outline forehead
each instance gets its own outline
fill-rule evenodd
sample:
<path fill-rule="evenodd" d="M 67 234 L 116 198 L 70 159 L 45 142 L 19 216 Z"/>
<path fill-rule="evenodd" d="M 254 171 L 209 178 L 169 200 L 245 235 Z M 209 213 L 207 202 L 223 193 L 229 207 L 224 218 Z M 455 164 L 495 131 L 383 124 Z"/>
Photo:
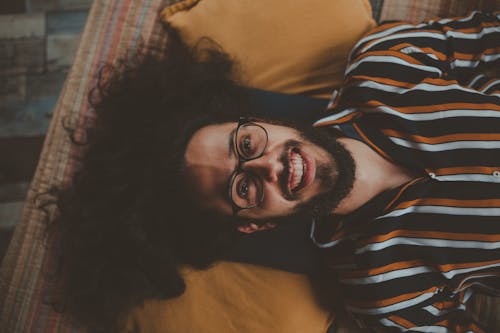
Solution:
<path fill-rule="evenodd" d="M 190 167 L 205 166 L 213 167 L 225 163 L 230 156 L 230 145 L 231 135 L 238 123 L 234 123 L 213 124 L 204 127 L 195 132 L 188 143 L 185 154 L 185 159 L 186 165 Z"/>
<path fill-rule="evenodd" d="M 237 123 L 224 123 L 205 126 L 194 133 L 187 146 L 185 154 L 186 172 L 187 183 L 195 199 L 199 201 L 202 206 L 218 208 L 224 212 L 231 212 L 231 207 L 227 199 L 227 195 L 228 191 L 227 187 L 229 178 L 234 169 L 235 164 L 234 159 L 231 154 L 230 147 L 231 134 L 238 124 Z"/>

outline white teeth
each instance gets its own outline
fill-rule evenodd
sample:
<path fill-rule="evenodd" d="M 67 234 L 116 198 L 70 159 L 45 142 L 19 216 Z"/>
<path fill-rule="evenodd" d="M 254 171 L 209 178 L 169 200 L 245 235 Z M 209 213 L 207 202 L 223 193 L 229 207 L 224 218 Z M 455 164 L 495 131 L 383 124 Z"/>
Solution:
<path fill-rule="evenodd" d="M 290 189 L 293 190 L 297 188 L 301 183 L 304 175 L 305 173 L 305 165 L 303 159 L 301 155 L 295 152 L 292 152 L 290 160 L 290 166 L 291 180 Z"/>

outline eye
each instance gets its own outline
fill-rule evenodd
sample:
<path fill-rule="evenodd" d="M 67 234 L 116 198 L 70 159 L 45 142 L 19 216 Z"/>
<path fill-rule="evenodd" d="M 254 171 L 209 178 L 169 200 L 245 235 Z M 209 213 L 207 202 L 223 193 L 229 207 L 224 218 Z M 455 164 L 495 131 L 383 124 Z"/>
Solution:
<path fill-rule="evenodd" d="M 235 205 L 241 208 L 248 208 L 253 207 L 259 204 L 263 197 L 263 188 L 262 184 L 259 180 L 259 178 L 252 174 L 247 172 L 243 172 L 236 175 L 232 183 L 230 191 L 230 197 Z"/>
<path fill-rule="evenodd" d="M 237 191 L 239 197 L 247 199 L 249 192 L 249 186 L 248 179 L 243 179 L 239 182 L 238 186 Z"/>
<path fill-rule="evenodd" d="M 248 158 L 253 156 L 254 152 L 255 148 L 254 150 L 252 139 L 250 135 L 245 135 L 245 136 L 241 138 L 239 148 L 240 152 L 243 156 Z"/>
<path fill-rule="evenodd" d="M 235 184 L 233 188 L 233 199 L 237 198 L 242 201 L 239 204 L 242 206 L 246 206 L 255 204 L 256 196 L 258 187 L 254 178 L 250 174 L 244 173 L 240 173 L 237 178 Z M 236 194 L 236 198 L 234 198 L 234 194 Z"/>

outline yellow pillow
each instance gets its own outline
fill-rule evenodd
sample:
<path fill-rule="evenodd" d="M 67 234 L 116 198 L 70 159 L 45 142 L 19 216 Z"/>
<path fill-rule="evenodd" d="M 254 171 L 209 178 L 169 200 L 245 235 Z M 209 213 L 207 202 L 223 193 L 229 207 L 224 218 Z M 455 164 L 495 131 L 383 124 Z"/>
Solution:
<path fill-rule="evenodd" d="M 186 0 L 164 9 L 161 14 L 163 20 L 179 30 L 183 39 L 189 44 L 195 43 L 200 37 L 207 36 L 219 43 L 241 66 L 241 78 L 246 85 L 266 90 L 292 94 L 303 94 L 315 97 L 329 98 L 334 88 L 341 85 L 348 54 L 358 39 L 376 25 L 371 15 L 371 8 L 368 0 L 207 0 Z"/>
<path fill-rule="evenodd" d="M 207 270 L 200 271 L 184 269 L 183 274 L 187 287 L 185 293 L 178 298 L 165 301 L 149 301 L 133 311 L 126 319 L 124 332 L 159 333 L 188 333 L 192 332 L 215 333 L 325 333 L 332 322 L 332 318 L 329 312 L 319 307 L 306 276 L 247 264 L 221 262 Z"/>

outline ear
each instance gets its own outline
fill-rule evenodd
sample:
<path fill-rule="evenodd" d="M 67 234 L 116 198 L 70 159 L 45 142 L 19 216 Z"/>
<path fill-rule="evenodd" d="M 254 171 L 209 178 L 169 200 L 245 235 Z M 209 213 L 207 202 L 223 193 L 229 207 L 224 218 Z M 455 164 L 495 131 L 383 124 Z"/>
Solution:
<path fill-rule="evenodd" d="M 254 223 L 249 223 L 245 225 L 239 226 L 238 229 L 240 232 L 249 234 L 257 231 L 261 231 L 275 228 L 278 225 L 275 223 L 267 222 L 267 223 L 260 225 L 258 225 Z"/>

